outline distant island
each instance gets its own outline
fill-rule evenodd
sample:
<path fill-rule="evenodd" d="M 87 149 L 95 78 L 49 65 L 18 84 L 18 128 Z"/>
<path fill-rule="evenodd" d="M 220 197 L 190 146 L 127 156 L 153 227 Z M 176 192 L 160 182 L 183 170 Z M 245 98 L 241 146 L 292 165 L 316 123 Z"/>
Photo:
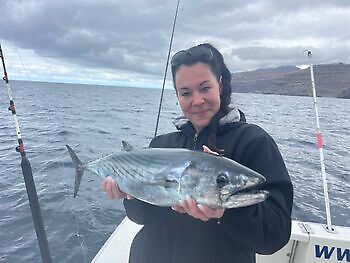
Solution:
<path fill-rule="evenodd" d="M 312 96 L 312 89 L 310 77 L 310 68 L 303 69 L 293 66 L 281 66 L 281 67 L 265 69 L 259 69 L 252 71 L 233 73 L 232 78 L 233 92 L 242 93 L 253 93 L 274 94 L 298 96 Z M 350 64 L 337 63 L 339 64 L 327 64 L 313 65 L 317 96 L 324 97 L 333 97 L 350 99 Z"/>

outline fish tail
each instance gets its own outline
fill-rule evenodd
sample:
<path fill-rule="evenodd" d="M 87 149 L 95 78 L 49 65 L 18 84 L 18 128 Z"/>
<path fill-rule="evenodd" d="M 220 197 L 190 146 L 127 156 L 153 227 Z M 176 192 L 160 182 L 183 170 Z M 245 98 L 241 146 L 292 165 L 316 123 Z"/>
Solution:
<path fill-rule="evenodd" d="M 82 176 L 84 172 L 84 168 L 83 164 L 77 156 L 73 150 L 69 145 L 66 145 L 67 148 L 70 155 L 75 166 L 76 172 L 75 176 L 74 191 L 74 197 L 76 197 L 78 192 L 82 177 Z"/>

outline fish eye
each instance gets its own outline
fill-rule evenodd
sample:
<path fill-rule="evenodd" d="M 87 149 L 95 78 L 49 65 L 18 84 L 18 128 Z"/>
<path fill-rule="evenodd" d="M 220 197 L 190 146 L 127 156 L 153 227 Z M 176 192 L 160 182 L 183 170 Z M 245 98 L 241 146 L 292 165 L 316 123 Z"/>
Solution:
<path fill-rule="evenodd" d="M 221 188 L 228 184 L 229 182 L 228 176 L 224 173 L 221 173 L 217 176 L 216 181 L 217 185 L 220 189 Z"/>

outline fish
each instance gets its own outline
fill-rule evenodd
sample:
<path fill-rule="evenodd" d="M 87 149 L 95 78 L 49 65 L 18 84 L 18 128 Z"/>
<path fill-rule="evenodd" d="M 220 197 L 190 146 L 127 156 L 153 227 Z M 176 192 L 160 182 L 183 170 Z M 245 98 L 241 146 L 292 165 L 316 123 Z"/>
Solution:
<path fill-rule="evenodd" d="M 266 181 L 264 176 L 253 170 L 223 156 L 217 156 L 208 153 L 179 148 L 157 148 L 135 149 L 127 142 L 123 141 L 123 151 L 111 154 L 83 164 L 70 146 L 66 145 L 76 169 L 74 189 L 74 198 L 77 195 L 84 171 L 88 170 L 103 178 L 110 176 L 116 181 L 120 190 L 140 200 L 157 206 L 168 207 L 178 204 L 187 197 L 191 197 L 199 204 L 207 206 L 213 209 L 224 208 L 233 208 L 249 206 L 262 202 L 267 198 L 269 193 L 261 188 Z"/>

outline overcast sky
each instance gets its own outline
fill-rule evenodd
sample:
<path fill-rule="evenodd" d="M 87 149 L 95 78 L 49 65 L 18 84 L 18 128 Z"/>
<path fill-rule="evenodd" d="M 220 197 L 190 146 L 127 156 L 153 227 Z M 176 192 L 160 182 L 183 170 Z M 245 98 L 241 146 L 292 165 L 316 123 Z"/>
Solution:
<path fill-rule="evenodd" d="M 10 78 L 17 79 L 68 82 L 146 86 L 160 85 L 164 71 L 172 25 L 176 7 L 177 0 L 68 0 L 0 0 L 0 42 L 3 48 Z M 181 0 L 172 52 L 203 42 L 209 42 L 215 45 L 224 55 L 227 64 L 232 72 L 251 70 L 258 68 L 273 67 L 284 65 L 301 65 L 307 63 L 307 57 L 302 53 L 306 49 L 312 49 L 314 64 L 343 62 L 350 63 L 350 0 L 197 0 Z"/>

